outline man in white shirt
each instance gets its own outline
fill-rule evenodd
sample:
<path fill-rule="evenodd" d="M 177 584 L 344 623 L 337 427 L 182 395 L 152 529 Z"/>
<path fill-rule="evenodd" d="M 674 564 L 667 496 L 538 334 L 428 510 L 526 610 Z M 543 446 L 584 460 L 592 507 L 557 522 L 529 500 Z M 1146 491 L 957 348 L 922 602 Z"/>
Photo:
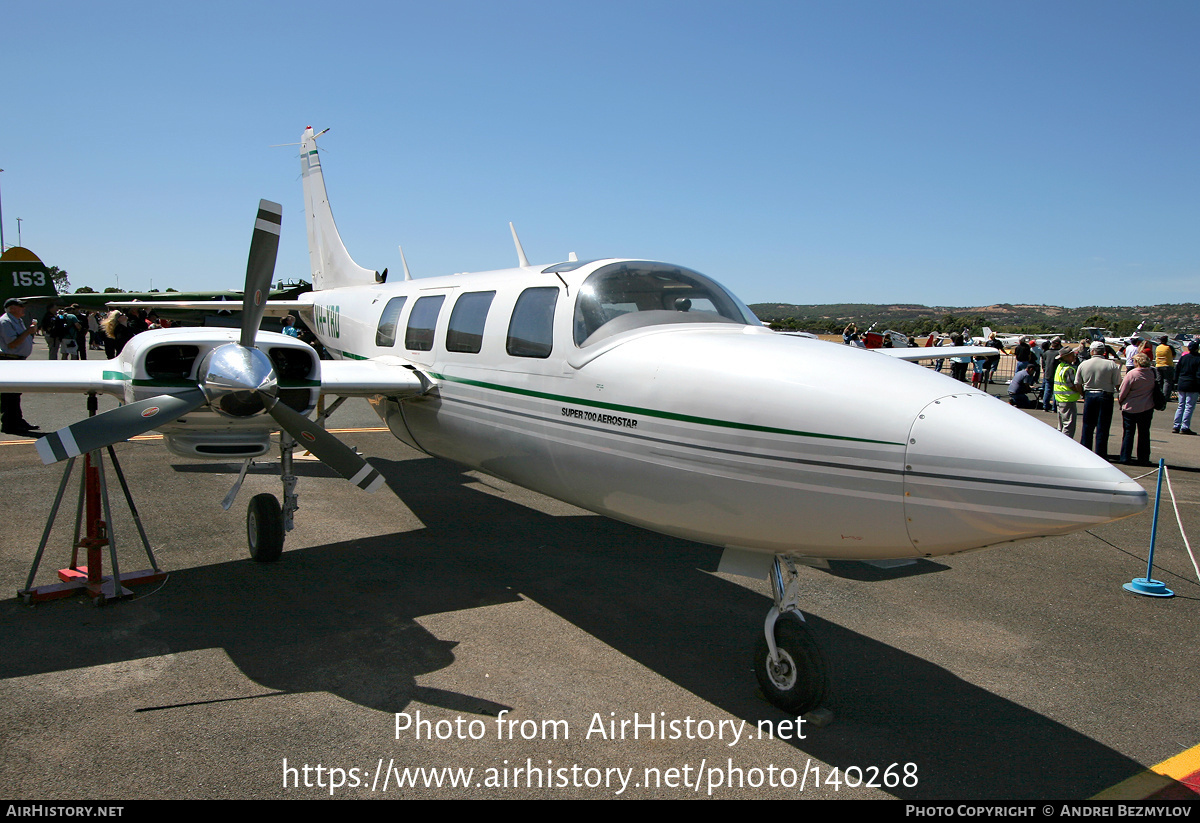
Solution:
<path fill-rule="evenodd" d="M 1102 341 L 1095 341 L 1090 346 L 1090 357 L 1078 367 L 1077 378 L 1081 386 L 1084 403 L 1081 444 L 1101 457 L 1107 459 L 1109 434 L 1113 413 L 1115 396 L 1119 392 L 1122 379 L 1120 364 L 1107 356 L 1107 347 Z"/>
<path fill-rule="evenodd" d="M 32 352 L 34 335 L 37 329 L 37 320 L 31 320 L 27 326 L 24 319 L 26 311 L 25 302 L 17 298 L 9 298 L 4 305 L 5 312 L 0 318 L 0 360 L 25 360 Z M 0 431 L 7 434 L 38 437 L 43 436 L 38 427 L 30 424 L 23 418 L 19 393 L 2 393 L 0 397 Z"/>

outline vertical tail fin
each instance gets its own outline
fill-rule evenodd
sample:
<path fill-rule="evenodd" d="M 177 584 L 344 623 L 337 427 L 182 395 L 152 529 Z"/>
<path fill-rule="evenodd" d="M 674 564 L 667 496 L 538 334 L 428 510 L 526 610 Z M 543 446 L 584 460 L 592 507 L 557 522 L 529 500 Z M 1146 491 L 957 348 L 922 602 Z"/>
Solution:
<path fill-rule="evenodd" d="M 18 246 L 11 246 L 0 255 L 0 302 L 12 297 L 28 298 L 35 297 L 54 298 L 58 295 L 51 272 L 35 254 L 26 248 Z"/>
<path fill-rule="evenodd" d="M 376 273 L 355 263 L 344 246 L 333 217 L 325 185 L 313 129 L 310 125 L 304 131 L 301 142 L 302 173 L 307 234 L 314 291 L 357 285 L 369 285 L 376 282 Z"/>

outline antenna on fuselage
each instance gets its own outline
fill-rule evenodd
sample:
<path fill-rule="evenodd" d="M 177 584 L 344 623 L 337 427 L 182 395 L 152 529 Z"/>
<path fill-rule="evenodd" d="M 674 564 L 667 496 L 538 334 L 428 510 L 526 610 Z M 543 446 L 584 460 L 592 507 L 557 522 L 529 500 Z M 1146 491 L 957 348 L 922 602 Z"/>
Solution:
<path fill-rule="evenodd" d="M 512 222 L 509 222 L 510 231 L 511 231 L 518 257 L 519 265 L 521 267 L 529 267 L 530 264 L 526 256 L 514 226 Z"/>
<path fill-rule="evenodd" d="M 398 245 L 398 247 L 402 261 L 405 282 L 413 279 L 409 270 L 402 247 Z"/>
<path fill-rule="evenodd" d="M 568 262 L 578 262 L 578 258 L 575 252 L 569 252 L 568 258 Z"/>

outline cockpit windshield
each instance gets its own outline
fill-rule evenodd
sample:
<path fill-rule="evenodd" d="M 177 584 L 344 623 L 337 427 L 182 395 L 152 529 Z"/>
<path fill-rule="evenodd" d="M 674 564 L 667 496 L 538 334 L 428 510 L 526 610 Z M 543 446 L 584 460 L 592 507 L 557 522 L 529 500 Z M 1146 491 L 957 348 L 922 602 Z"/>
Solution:
<path fill-rule="evenodd" d="M 588 346 L 620 332 L 652 325 L 687 323 L 711 323 L 758 324 L 752 313 L 736 298 L 715 282 L 696 272 L 681 267 L 649 262 L 614 263 L 599 269 L 589 276 L 578 293 L 574 317 L 574 341 L 578 347 Z"/>

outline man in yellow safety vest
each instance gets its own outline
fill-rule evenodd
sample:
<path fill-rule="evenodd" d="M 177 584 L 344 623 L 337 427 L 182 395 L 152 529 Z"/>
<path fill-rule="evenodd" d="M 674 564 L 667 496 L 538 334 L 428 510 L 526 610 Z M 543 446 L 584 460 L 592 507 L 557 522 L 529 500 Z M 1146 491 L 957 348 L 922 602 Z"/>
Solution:
<path fill-rule="evenodd" d="M 1078 381 L 1077 368 L 1077 351 L 1069 347 L 1062 350 L 1054 377 L 1054 395 L 1058 410 L 1061 432 L 1074 439 L 1076 426 L 1076 404 L 1080 397 L 1081 386 Z"/>

